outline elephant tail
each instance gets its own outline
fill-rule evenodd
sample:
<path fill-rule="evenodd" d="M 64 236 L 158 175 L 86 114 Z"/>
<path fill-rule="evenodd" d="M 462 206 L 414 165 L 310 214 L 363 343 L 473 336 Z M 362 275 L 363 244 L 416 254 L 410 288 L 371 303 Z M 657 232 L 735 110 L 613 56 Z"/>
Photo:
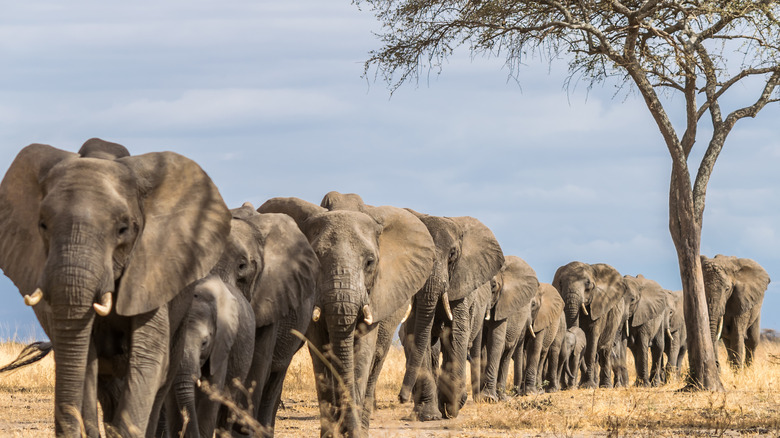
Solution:
<path fill-rule="evenodd" d="M 25 347 L 14 361 L 7 365 L 0 367 L 0 374 L 11 371 L 18 368 L 23 367 L 36 362 L 44 358 L 52 349 L 52 342 L 41 341 L 39 342 L 35 342 Z"/>

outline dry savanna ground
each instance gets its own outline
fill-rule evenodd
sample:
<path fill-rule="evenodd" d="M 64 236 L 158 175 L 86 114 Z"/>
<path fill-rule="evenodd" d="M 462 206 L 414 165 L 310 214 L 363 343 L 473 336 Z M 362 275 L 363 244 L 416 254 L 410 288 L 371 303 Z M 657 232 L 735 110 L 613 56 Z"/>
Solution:
<path fill-rule="evenodd" d="M 437 437 L 554 436 L 558 437 L 643 436 L 780 436 L 780 344 L 764 342 L 760 348 L 754 366 L 742 372 L 722 371 L 722 379 L 727 391 L 723 393 L 697 392 L 678 392 L 683 383 L 675 381 L 659 388 L 639 388 L 580 390 L 513 398 L 500 404 L 475 404 L 470 399 L 457 419 L 422 423 L 410 419 L 411 406 L 398 404 L 397 396 L 404 370 L 403 352 L 398 348 L 393 348 L 382 373 L 378 387 L 378 408 L 372 419 L 370 436 L 387 437 L 422 436 Z M 41 362 L 0 376 L 0 436 L 36 437 L 53 435 L 53 404 L 54 362 L 51 354 Z M 307 350 L 302 349 L 296 356 L 290 368 L 276 425 L 276 437 L 304 437 L 317 436 L 320 430 L 313 375 Z M 24 345 L 17 343 L 0 344 L 0 364 L 6 364 L 16 357 Z"/>

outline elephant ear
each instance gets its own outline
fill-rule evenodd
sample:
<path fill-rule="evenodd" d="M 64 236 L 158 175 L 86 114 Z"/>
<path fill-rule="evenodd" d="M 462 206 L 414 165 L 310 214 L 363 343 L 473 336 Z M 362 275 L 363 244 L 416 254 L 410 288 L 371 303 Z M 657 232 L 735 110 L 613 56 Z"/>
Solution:
<path fill-rule="evenodd" d="M 309 299 L 314 295 L 319 262 L 306 237 L 291 217 L 281 213 L 259 213 L 253 212 L 243 219 L 251 224 L 258 232 L 257 239 L 263 250 L 263 270 L 252 294 L 251 304 L 254 311 L 257 326 L 259 327 L 272 323 L 287 315 L 292 310 L 306 302 L 314 302 Z"/>
<path fill-rule="evenodd" d="M 40 183 L 53 167 L 64 160 L 75 159 L 79 155 L 42 144 L 32 144 L 21 150 L 8 169 L 0 185 L 0 267 L 16 286 L 23 296 L 32 293 L 37 286 L 46 260 L 46 252 L 38 227 L 40 219 L 40 205 L 44 195 Z"/>
<path fill-rule="evenodd" d="M 540 283 L 538 292 L 540 299 L 540 306 L 536 317 L 533 322 L 534 332 L 538 332 L 554 323 L 558 323 L 564 307 L 564 302 L 557 290 L 552 285 L 545 283 Z"/>
<path fill-rule="evenodd" d="M 277 197 L 268 200 L 257 209 L 257 213 L 283 213 L 293 218 L 299 228 L 305 232 L 305 223 L 307 219 L 320 213 L 328 211 L 324 208 L 298 198 L 292 197 L 285 198 L 281 197 Z"/>
<path fill-rule="evenodd" d="M 464 298 L 478 287 L 487 282 L 500 270 L 504 263 L 504 256 L 501 248 L 496 238 L 490 229 L 478 220 L 472 217 L 456 217 L 451 219 L 460 226 L 463 234 L 460 256 L 455 263 L 450 276 L 450 286 L 448 290 L 449 299 L 452 301 Z"/>
<path fill-rule="evenodd" d="M 504 266 L 500 274 L 503 280 L 503 285 L 497 302 L 495 306 L 494 316 L 495 320 L 499 321 L 507 318 L 529 303 L 540 286 L 535 272 L 525 261 L 518 257 L 514 256 L 507 256 Z"/>
<path fill-rule="evenodd" d="M 331 191 L 325 195 L 320 205 L 322 207 L 330 211 L 339 210 L 347 210 L 363 212 L 364 210 L 365 204 L 360 196 L 356 194 L 343 194 L 335 191 Z"/>
<path fill-rule="evenodd" d="M 595 321 L 608 312 L 618 301 L 622 299 L 625 293 L 625 288 L 620 275 L 616 269 L 606 264 L 593 264 L 591 266 L 596 288 L 593 293 L 593 298 L 590 307 L 591 312 L 590 315 L 591 319 Z"/>
<path fill-rule="evenodd" d="M 225 374 L 229 356 L 237 335 L 240 315 L 239 310 L 238 296 L 242 296 L 239 290 L 230 291 L 233 287 L 225 283 L 215 276 L 211 276 L 209 282 L 210 287 L 213 291 L 215 300 L 216 310 L 214 342 L 214 347 L 209 359 L 210 365 L 210 374 L 213 376 L 221 376 Z"/>
<path fill-rule="evenodd" d="M 402 209 L 389 206 L 376 207 L 366 206 L 366 213 L 383 226 L 378 240 L 379 252 L 377 271 L 377 276 L 369 297 L 374 321 L 381 321 L 407 302 L 425 283 L 433 268 L 435 245 L 427 227 L 414 215 Z"/>
<path fill-rule="evenodd" d="M 118 315 L 131 316 L 147 312 L 166 304 L 188 284 L 205 276 L 220 257 L 230 230 L 231 216 L 218 190 L 206 173 L 192 160 L 172 152 L 160 152 L 122 158 L 115 160 L 129 167 L 136 177 L 144 220 L 143 228 L 136 242 L 117 291 L 116 308 Z"/>
<path fill-rule="evenodd" d="M 764 296 L 770 282 L 770 278 L 767 272 L 758 263 L 751 259 L 744 258 L 740 258 L 735 261 L 736 269 L 734 276 L 734 285 L 735 289 L 732 295 L 732 299 L 736 299 L 741 312 L 746 312 L 755 306 L 759 305 L 763 302 Z"/>
<path fill-rule="evenodd" d="M 655 281 L 644 278 L 637 277 L 640 283 L 640 288 L 639 299 L 636 309 L 632 318 L 632 327 L 637 327 L 646 323 L 660 315 L 666 309 L 667 303 L 667 294 L 663 288 Z"/>

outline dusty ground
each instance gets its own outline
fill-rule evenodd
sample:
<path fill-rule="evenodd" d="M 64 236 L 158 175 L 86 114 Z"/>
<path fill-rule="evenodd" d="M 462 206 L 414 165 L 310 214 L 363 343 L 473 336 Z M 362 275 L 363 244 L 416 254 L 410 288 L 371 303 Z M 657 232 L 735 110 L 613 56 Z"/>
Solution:
<path fill-rule="evenodd" d="M 396 399 L 403 373 L 403 352 L 394 350 L 386 365 L 377 388 L 378 406 L 371 423 L 371 437 L 500 437 L 508 436 L 529 437 L 626 437 L 725 436 L 729 437 L 780 436 L 780 344 L 762 345 L 755 365 L 744 372 L 723 371 L 722 378 L 727 391 L 723 393 L 682 393 L 676 390 L 683 386 L 678 380 L 660 388 L 637 388 L 581 390 L 514 398 L 500 404 L 475 404 L 470 399 L 457 419 L 431 422 L 413 421 L 410 417 L 411 405 L 400 405 Z M 47 357 L 44 361 L 8 375 L 0 375 L 0 437 L 28 437 L 53 436 L 53 358 Z M 276 437 L 314 437 L 319 435 L 319 420 L 310 362 L 307 352 L 303 349 L 296 357 L 290 369 L 283 396 L 284 408 L 280 410 L 276 426 Z M 0 349 L 0 364 L 9 363 L 22 348 L 18 345 L 1 344 Z"/>

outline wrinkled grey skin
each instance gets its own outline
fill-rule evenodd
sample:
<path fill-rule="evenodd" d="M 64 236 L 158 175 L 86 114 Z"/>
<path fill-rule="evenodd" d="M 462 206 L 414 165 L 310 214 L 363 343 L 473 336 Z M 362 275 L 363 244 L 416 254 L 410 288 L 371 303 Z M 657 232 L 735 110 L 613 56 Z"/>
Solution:
<path fill-rule="evenodd" d="M 232 210 L 231 231 L 224 251 L 212 272 L 217 275 L 226 283 L 238 289 L 250 303 L 254 314 L 255 325 L 252 329 L 255 339 L 251 366 L 244 384 L 246 388 L 254 387 L 251 403 L 254 408 L 253 417 L 272 434 L 281 395 L 283 381 L 293 356 L 303 346 L 303 341 L 291 333 L 292 329 L 304 334 L 310 325 L 315 296 L 315 284 L 319 266 L 317 258 L 306 237 L 292 218 L 285 214 L 273 213 L 262 214 L 256 211 L 250 202 Z M 227 413 L 223 408 L 219 418 L 220 425 L 227 423 Z M 238 400 L 242 406 L 249 405 L 242 393 Z"/>
<path fill-rule="evenodd" d="M 374 207 L 360 203 L 339 210 L 340 194 L 331 192 L 322 201 L 323 207 L 295 198 L 272 198 L 257 210 L 263 213 L 275 212 L 289 214 L 307 237 L 318 258 L 320 266 L 317 279 L 314 320 L 307 333 L 310 340 L 320 408 L 321 436 L 365 436 L 369 432 L 364 413 L 368 378 L 375 356 L 379 322 L 398 313 L 400 308 L 406 307 L 411 297 L 424 283 L 432 269 L 434 248 L 432 239 L 422 222 L 409 212 L 393 207 Z M 336 376 L 317 355 L 323 351 L 335 370 Z"/>
<path fill-rule="evenodd" d="M 177 368 L 172 388 L 166 403 L 169 430 L 176 433 L 183 430 L 189 437 L 209 437 L 214 434 L 215 426 L 225 428 L 226 424 L 217 424 L 217 414 L 220 404 L 201 390 L 201 383 L 206 382 L 211 390 L 226 394 L 234 401 L 240 392 L 231 382 L 236 379 L 243 383 L 252 361 L 252 350 L 248 347 L 254 343 L 255 318 L 251 306 L 242 293 L 234 287 L 226 284 L 215 275 L 211 275 L 189 286 L 193 296 L 191 305 L 183 325 L 180 338 L 174 342 L 183 342 L 182 355 L 171 359 L 171 367 Z M 180 411 L 186 411 L 188 418 L 187 426 L 184 430 Z"/>
<path fill-rule="evenodd" d="M 529 325 L 524 345 L 525 350 L 523 361 L 524 368 L 523 372 L 524 378 L 520 393 L 524 395 L 539 393 L 545 390 L 551 392 L 557 391 L 560 387 L 556 378 L 558 359 L 561 345 L 566 328 L 563 313 L 564 303 L 556 289 L 546 283 L 541 283 L 531 303 L 531 325 Z M 544 379 L 550 384 L 547 388 L 543 388 Z"/>
<path fill-rule="evenodd" d="M 580 386 L 587 388 L 595 388 L 600 384 L 605 387 L 612 387 L 612 374 L 610 356 L 622 316 L 623 297 L 625 292 L 621 276 L 613 267 L 605 264 L 595 264 L 591 265 L 580 262 L 572 262 L 559 268 L 554 275 L 553 284 L 565 302 L 564 312 L 567 328 L 578 326 L 586 333 L 587 341 L 585 360 L 587 371 Z M 595 374 L 598 368 L 601 375 Z"/>
<path fill-rule="evenodd" d="M 99 394 L 108 431 L 125 436 L 141 436 L 156 426 L 165 392 L 171 340 L 179 328 L 192 297 L 182 293 L 186 285 L 206 275 L 220 255 L 229 231 L 229 213 L 216 187 L 198 165 L 183 156 L 168 152 L 131 156 L 123 146 L 91 138 L 76 155 L 47 145 L 30 145 L 19 153 L 0 184 L 0 267 L 25 296 L 40 288 L 43 299 L 30 301 L 41 324 L 56 350 L 55 429 L 58 436 L 80 435 L 80 415 L 88 437 L 98 436 L 97 398 Z M 103 303 L 100 317 L 92 303 Z M 108 292 L 114 301 L 108 307 Z"/>
<path fill-rule="evenodd" d="M 669 329 L 666 333 L 665 344 L 665 351 L 667 361 L 664 373 L 665 382 L 669 376 L 674 375 L 679 378 L 685 355 L 687 351 L 687 333 L 683 310 L 683 290 L 673 291 L 666 290 L 667 296 L 667 307 L 669 310 Z"/>
<path fill-rule="evenodd" d="M 659 386 L 662 382 L 661 373 L 665 343 L 665 332 L 668 325 L 669 310 L 667 306 L 667 296 L 665 290 L 655 281 L 645 278 L 641 275 L 634 277 L 628 275 L 623 277 L 628 297 L 626 317 L 628 330 L 627 345 L 633 353 L 637 379 L 635 383 L 639 386 Z"/>
<path fill-rule="evenodd" d="M 578 327 L 570 327 L 564 335 L 560 350 L 557 377 L 562 389 L 569 389 L 577 387 L 579 370 L 584 367 L 584 359 L 583 352 L 586 345 L 586 336 L 583 330 Z"/>
<path fill-rule="evenodd" d="M 410 401 L 412 388 L 416 388 L 414 399 L 414 412 L 417 418 L 424 421 L 442 418 L 456 418 L 467 397 L 466 387 L 466 363 L 472 337 L 477 335 L 472 330 L 477 307 L 486 310 L 488 302 L 473 295 L 478 288 L 488 282 L 500 269 L 504 262 L 503 253 L 497 240 L 490 229 L 478 220 L 471 217 L 439 217 L 413 212 L 426 226 L 436 246 L 434 264 L 425 285 L 415 295 L 413 302 L 413 311 L 406 323 L 405 336 L 402 340 L 406 354 L 406 370 L 398 399 L 403 403 Z M 426 357 L 432 354 L 431 347 L 440 340 L 443 359 L 438 370 L 433 368 L 435 360 L 429 363 Z M 444 298 L 446 297 L 454 319 L 450 320 L 444 309 Z"/>
<path fill-rule="evenodd" d="M 770 281 L 768 273 L 757 263 L 750 259 L 719 255 L 711 259 L 702 254 L 701 258 L 710 323 L 710 330 L 717 359 L 718 341 L 721 336 L 727 350 L 729 363 L 733 367 L 739 369 L 752 363 L 760 338 L 760 316 L 764 295 Z"/>
<path fill-rule="evenodd" d="M 514 256 L 507 256 L 503 267 L 491 280 L 492 299 L 490 305 L 488 318 L 483 323 L 481 356 L 484 360 L 480 369 L 481 374 L 478 382 L 472 377 L 473 396 L 476 401 L 494 402 L 507 398 L 505 393 L 508 365 L 521 336 L 525 331 L 530 312 L 531 301 L 539 287 L 539 282 L 533 269 L 521 258 Z M 477 367 L 473 366 L 472 375 Z M 522 325 L 521 320 L 527 323 Z M 472 358 L 476 355 L 472 352 Z"/>

